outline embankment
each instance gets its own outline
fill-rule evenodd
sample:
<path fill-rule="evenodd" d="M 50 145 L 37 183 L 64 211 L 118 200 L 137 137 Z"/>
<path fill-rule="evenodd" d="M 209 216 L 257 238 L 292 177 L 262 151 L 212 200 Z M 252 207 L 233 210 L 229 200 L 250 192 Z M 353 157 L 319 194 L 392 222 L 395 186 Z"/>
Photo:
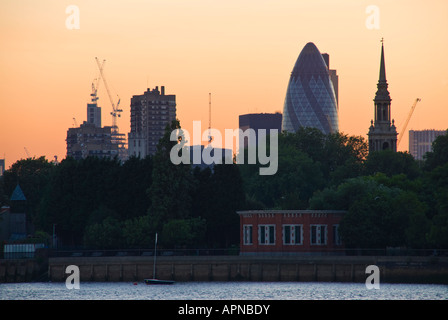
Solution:
<path fill-rule="evenodd" d="M 261 256 L 199 256 L 195 257 L 183 256 L 157 257 L 157 278 L 179 281 L 280 281 L 365 282 L 368 275 L 365 271 L 368 265 L 377 265 L 380 270 L 380 282 L 415 283 L 439 283 L 448 284 L 448 257 L 410 257 L 336 256 L 305 256 L 283 257 Z M 50 258 L 48 266 L 48 279 L 52 281 L 64 281 L 69 276 L 65 272 L 67 265 L 75 265 L 80 268 L 80 281 L 141 281 L 146 278 L 153 278 L 153 257 L 65 257 L 63 258 Z M 0 278 L 5 277 L 5 272 L 0 267 Z M 6 276 L 12 272 L 8 269 Z"/>
<path fill-rule="evenodd" d="M 46 271 L 43 271 L 41 264 L 36 261 L 36 259 L 9 259 L 5 260 L 0 260 L 0 283 L 11 282 L 27 282 L 36 281 L 41 278 L 42 279 L 47 279 L 46 275 L 47 275 Z"/>

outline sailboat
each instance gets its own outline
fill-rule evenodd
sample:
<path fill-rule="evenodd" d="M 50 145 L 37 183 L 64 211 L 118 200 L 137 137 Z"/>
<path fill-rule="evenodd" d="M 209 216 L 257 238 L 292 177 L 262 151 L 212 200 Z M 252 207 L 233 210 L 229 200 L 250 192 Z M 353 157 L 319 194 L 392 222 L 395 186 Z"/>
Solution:
<path fill-rule="evenodd" d="M 172 284 L 176 281 L 168 280 L 161 280 L 156 278 L 156 267 L 157 247 L 157 243 L 158 235 L 156 232 L 155 239 L 155 244 L 154 259 L 153 274 L 153 278 L 151 279 L 144 279 L 144 282 L 149 285 L 165 285 Z"/>

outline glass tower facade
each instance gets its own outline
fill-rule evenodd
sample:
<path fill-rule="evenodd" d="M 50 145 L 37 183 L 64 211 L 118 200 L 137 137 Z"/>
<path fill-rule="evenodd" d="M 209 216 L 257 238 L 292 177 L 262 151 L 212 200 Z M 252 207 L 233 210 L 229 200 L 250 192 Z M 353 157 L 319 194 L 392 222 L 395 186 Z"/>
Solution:
<path fill-rule="evenodd" d="M 282 126 L 282 131 L 295 132 L 301 127 L 314 127 L 326 134 L 338 131 L 338 110 L 334 87 L 331 81 L 328 68 L 321 54 L 315 45 L 310 42 L 305 45 L 296 62 L 290 77 L 284 104 Z"/>

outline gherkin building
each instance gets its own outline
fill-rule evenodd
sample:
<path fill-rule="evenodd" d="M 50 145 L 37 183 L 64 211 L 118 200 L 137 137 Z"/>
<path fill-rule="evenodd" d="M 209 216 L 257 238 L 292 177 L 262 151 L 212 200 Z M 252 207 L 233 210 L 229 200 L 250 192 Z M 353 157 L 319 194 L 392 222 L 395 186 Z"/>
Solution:
<path fill-rule="evenodd" d="M 295 132 L 301 127 L 311 127 L 316 128 L 326 134 L 339 131 L 338 124 L 338 106 L 334 87 L 330 76 L 329 69 L 322 55 L 314 43 L 310 42 L 305 45 L 295 64 L 290 77 L 284 104 L 282 126 L 282 131 Z"/>

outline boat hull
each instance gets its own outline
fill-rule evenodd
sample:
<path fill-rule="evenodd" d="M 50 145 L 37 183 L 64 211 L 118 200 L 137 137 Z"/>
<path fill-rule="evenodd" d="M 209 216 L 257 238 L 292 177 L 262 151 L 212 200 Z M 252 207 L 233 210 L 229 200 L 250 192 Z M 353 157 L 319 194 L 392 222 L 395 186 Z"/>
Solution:
<path fill-rule="evenodd" d="M 174 283 L 175 281 L 168 280 L 150 279 L 144 279 L 144 282 L 148 285 L 169 285 Z"/>

